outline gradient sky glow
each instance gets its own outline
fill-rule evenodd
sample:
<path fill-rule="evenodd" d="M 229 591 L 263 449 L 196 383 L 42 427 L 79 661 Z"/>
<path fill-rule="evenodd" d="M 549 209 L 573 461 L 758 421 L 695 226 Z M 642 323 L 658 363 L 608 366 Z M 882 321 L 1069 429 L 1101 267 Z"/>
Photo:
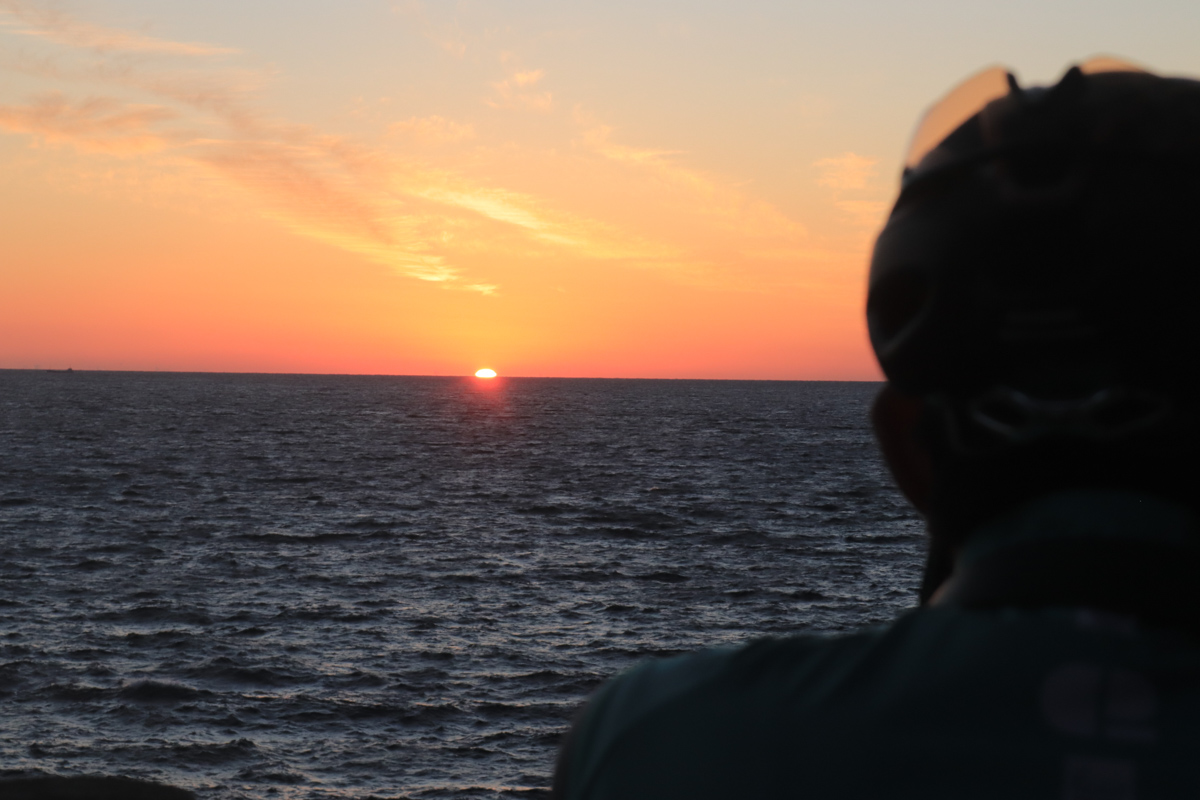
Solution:
<path fill-rule="evenodd" d="M 1116 54 L 1167 74 L 1200 75 L 1200 2 L 755 1 L 458 2 L 281 0 L 0 0 L 0 367 L 469 375 L 486 364 L 504 375 L 806 379 L 876 379 L 860 314 L 868 248 L 892 198 L 905 142 L 922 109 L 964 77 L 991 63 L 1009 64 L 1026 83 L 1054 80 L 1068 64 L 1098 53 Z"/>

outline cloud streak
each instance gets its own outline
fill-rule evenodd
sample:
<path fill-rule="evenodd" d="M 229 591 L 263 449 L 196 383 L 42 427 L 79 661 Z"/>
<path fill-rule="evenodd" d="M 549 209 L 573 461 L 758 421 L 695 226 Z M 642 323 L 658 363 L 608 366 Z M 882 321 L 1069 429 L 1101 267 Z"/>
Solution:
<path fill-rule="evenodd" d="M 128 156 L 160 151 L 169 146 L 171 137 L 160 132 L 159 126 L 176 118 L 176 112 L 162 106 L 123 104 L 110 98 L 95 97 L 72 103 L 59 93 L 46 93 L 23 105 L 0 105 L 0 127 L 10 131 L 37 135 L 48 142 L 70 144 L 85 152 Z"/>
<path fill-rule="evenodd" d="M 841 155 L 818 160 L 812 164 L 822 172 L 817 181 L 818 185 L 838 190 L 865 189 L 870 180 L 878 174 L 877 166 L 880 159 L 861 156 L 850 151 Z"/>
<path fill-rule="evenodd" d="M 456 58 L 461 59 L 465 56 L 468 44 L 462 31 L 456 23 L 436 25 L 431 21 L 425 11 L 424 5 L 418 0 L 403 0 L 393 5 L 393 10 L 418 21 L 421 27 L 423 36 L 445 52 Z"/>
<path fill-rule="evenodd" d="M 656 270 L 679 281 L 719 282 L 747 289 L 787 280 L 798 259 L 823 259 L 804 226 L 731 182 L 688 166 L 679 152 L 620 144 L 611 128 L 575 111 L 575 142 L 561 151 L 525 149 L 510 143 L 489 146 L 475 124 L 433 115 L 393 121 L 381 143 L 370 145 L 277 119 L 261 106 L 257 93 L 264 76 L 195 59 L 230 52 L 223 48 L 172 42 L 90 24 L 31 0 L 0 0 L 0 13 L 10 16 L 9 32 L 36 37 L 51 52 L 24 58 L 18 68 L 59 85 L 57 90 L 0 106 L 0 128 L 85 152 L 192 169 L 248 194 L 265 214 L 298 233 L 388 267 L 402 276 L 487 295 L 501 291 L 494 263 L 615 263 Z M 511 69 L 484 103 L 493 108 L 555 112 L 554 95 L 542 89 L 544 71 Z M 873 174 L 874 160 L 849 154 L 817 162 L 828 185 L 843 188 L 862 185 Z M 504 164 L 516 157 L 554 179 L 537 189 L 520 188 L 520 170 L 503 180 L 483 178 L 481 165 Z M 589 201 L 598 192 L 617 199 L 606 206 Z M 843 211 L 865 217 L 873 210 L 857 206 Z M 153 64 L 128 54 L 154 54 Z"/>
<path fill-rule="evenodd" d="M 65 84 L 102 82 L 117 90 L 152 96 L 158 102 L 147 104 L 111 96 L 71 100 L 61 91 L 33 98 L 24 104 L 0 106 L 0 127 L 93 153 L 154 156 L 201 167 L 258 198 L 265 213 L 296 232 L 385 265 L 405 276 L 487 294 L 497 292 L 496 282 L 471 280 L 456 260 L 483 247 L 533 255 L 559 250 L 593 258 L 643 258 L 661 254 L 662 250 L 623 236 L 600 223 L 550 208 L 530 195 L 472 181 L 460 172 L 426 168 L 379 149 L 274 120 L 253 105 L 246 76 L 215 71 L 173 70 L 112 60 L 116 41 L 143 47 L 146 43 L 103 29 L 110 48 L 80 70 L 48 59 L 30 67 Z M 27 3 L 7 4 L 39 24 L 46 39 L 72 50 L 95 49 L 99 29 Z M 472 126 L 434 115 L 393 123 L 391 133 L 442 144 L 462 143 L 476 138 Z M 514 72 L 507 82 L 513 104 L 540 107 L 549 102 L 524 95 L 542 79 L 541 70 Z M 157 52 L 174 53 L 164 45 Z"/>
<path fill-rule="evenodd" d="M 726 229 L 753 237 L 776 236 L 791 238 L 807 236 L 804 226 L 790 219 L 768 203 L 756 199 L 700 171 L 680 165 L 672 158 L 680 154 L 672 151 L 633 148 L 611 141 L 612 127 L 600 125 L 585 130 L 581 141 L 588 147 L 607 159 L 634 167 L 651 174 L 674 189 L 679 203 Z"/>
<path fill-rule="evenodd" d="M 407 136 L 418 142 L 426 144 L 440 144 L 460 142 L 476 138 L 475 128 L 470 124 L 460 124 L 437 115 L 422 118 L 415 117 L 391 124 L 389 130 L 392 134 Z"/>
<path fill-rule="evenodd" d="M 491 84 L 495 92 L 492 97 L 485 100 L 486 104 L 494 108 L 521 108 L 543 112 L 551 111 L 554 104 L 552 92 L 546 91 L 537 92 L 533 90 L 544 76 L 544 71 L 540 69 L 524 71 L 517 71 L 504 80 Z"/>
<path fill-rule="evenodd" d="M 58 44 L 105 54 L 118 53 L 151 54 L 186 56 L 208 56 L 235 53 L 233 49 L 197 43 L 178 42 L 150 37 L 139 33 L 103 27 L 86 22 L 75 17 L 41 4 L 19 0 L 0 0 L 0 13 L 8 14 L 9 20 L 0 19 L 0 23 L 10 27 L 20 34 L 47 39 Z"/>
<path fill-rule="evenodd" d="M 820 159 L 811 164 L 819 170 L 817 185 L 831 189 L 834 198 L 832 205 L 847 220 L 860 229 L 877 228 L 886 214 L 888 203 L 878 198 L 878 187 L 873 185 L 873 180 L 878 174 L 879 159 L 860 155 L 852 152 L 847 152 L 838 156 Z"/>
<path fill-rule="evenodd" d="M 79 70 L 45 58 L 26 67 L 69 85 L 84 80 L 153 96 L 159 101 L 150 105 L 110 96 L 71 100 L 61 90 L 32 98 L 25 103 L 0 106 L 0 129 L 33 135 L 47 142 L 71 145 L 83 152 L 125 156 L 153 154 L 201 166 L 265 201 L 265 212 L 297 232 L 386 265 L 407 276 L 489 294 L 497 291 L 494 283 L 461 281 L 462 269 L 451 264 L 442 229 L 478 227 L 479 218 L 506 223 L 546 241 L 571 242 L 529 209 L 503 204 L 501 191 L 466 184 L 447 189 L 440 174 L 413 169 L 388 154 L 300 126 L 273 121 L 250 103 L 244 80 L 219 72 L 143 68 L 135 63 L 111 60 L 119 53 L 146 52 L 182 56 L 207 55 L 224 49 L 182 45 L 91 25 L 34 3 L 0 0 L 0 8 L 28 26 L 17 32 L 34 35 L 76 52 L 85 50 L 102 57 Z M 463 141 L 474 136 L 472 127 L 436 117 L 398 122 L 395 131 L 445 142 Z"/>

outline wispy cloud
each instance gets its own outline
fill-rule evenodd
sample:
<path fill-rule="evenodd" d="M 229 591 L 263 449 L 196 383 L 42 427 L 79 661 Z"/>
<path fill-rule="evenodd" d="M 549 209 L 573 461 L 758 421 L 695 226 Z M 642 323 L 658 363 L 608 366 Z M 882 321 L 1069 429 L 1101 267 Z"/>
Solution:
<path fill-rule="evenodd" d="M 49 57 L 22 66 L 66 86 L 105 84 L 115 91 L 152 97 L 158 102 L 149 104 L 113 96 L 72 100 L 62 91 L 0 108 L 0 127 L 92 153 L 149 156 L 200 167 L 255 196 L 262 212 L 302 234 L 385 265 L 405 276 L 490 295 L 499 289 L 495 281 L 472 280 L 458 258 L 489 248 L 527 255 L 547 251 L 574 252 L 592 258 L 644 257 L 662 252 L 598 222 L 557 210 L 532 196 L 471 180 L 459 171 L 422 167 L 386 151 L 276 120 L 255 104 L 255 77 L 221 70 L 174 69 L 157 62 L 152 68 L 104 53 L 80 66 Z M 474 128 L 436 115 L 394 123 L 391 133 L 430 142 L 466 142 L 475 138 Z M 33 4 L 24 4 L 21 11 L 59 32 L 82 31 L 88 27 L 61 13 L 36 15 Z M 513 72 L 509 86 L 525 89 L 538 84 L 541 71 Z M 46 37 L 73 53 L 91 46 L 78 35 Z"/>
<path fill-rule="evenodd" d="M 799 259 L 827 260 L 804 226 L 742 186 L 687 164 L 686 154 L 666 149 L 635 147 L 619 142 L 613 129 L 576 110 L 573 145 L 557 149 L 508 143 L 491 146 L 473 125 L 436 115 L 411 117 L 391 124 L 382 142 L 372 145 L 280 120 L 258 98 L 267 75 L 194 58 L 227 51 L 202 45 L 186 45 L 91 25 L 33 0 L 0 0 L 0 11 L 20 23 L 8 32 L 35 35 L 45 44 L 14 66 L 59 88 L 0 108 L 0 128 L 89 153 L 142 158 L 148 163 L 191 172 L 250 194 L 263 213 L 298 233 L 386 266 L 398 274 L 456 289 L 493 295 L 501 286 L 494 263 L 620 263 L 658 271 L 675 279 L 762 290 L 769 284 L 790 280 Z M 543 70 L 516 68 L 517 57 L 501 58 L 508 77 L 493 85 L 489 105 L 554 113 L 556 108 Z M 869 178 L 874 160 L 848 154 L 819 162 L 831 186 L 856 187 Z M 496 178 L 497 167 L 516 158 L 531 167 Z M 154 53 L 155 59 L 130 59 L 128 53 Z M 866 216 L 866 207 L 843 211 Z M 553 176 L 539 185 L 538 172 Z"/>
<path fill-rule="evenodd" d="M 842 155 L 820 159 L 812 164 L 822 172 L 817 181 L 818 185 L 840 190 L 859 189 L 866 188 L 870 180 L 878 174 L 877 166 L 880 159 L 858 155 L 852 152 L 847 152 Z"/>
<path fill-rule="evenodd" d="M 393 4 L 394 11 L 417 21 L 421 28 L 422 35 L 448 54 L 460 59 L 464 57 L 468 47 L 467 38 L 456 22 L 445 24 L 435 24 L 426 12 L 425 5 L 419 0 L 402 0 Z"/>
<path fill-rule="evenodd" d="M 504 80 L 491 84 L 496 93 L 485 101 L 488 105 L 497 108 L 522 108 L 545 112 L 550 110 L 554 105 L 552 93 L 548 91 L 534 92 L 533 88 L 544 78 L 544 71 L 540 69 L 515 72 Z"/>
<path fill-rule="evenodd" d="M 159 101 L 150 105 L 110 96 L 70 100 L 63 91 L 39 95 L 25 103 L 0 106 L 0 128 L 89 152 L 116 155 L 155 155 L 203 167 L 261 198 L 263 211 L 298 232 L 389 266 L 406 276 L 490 294 L 497 290 L 495 283 L 463 280 L 463 269 L 451 263 L 455 242 L 475 226 L 500 222 L 540 241 L 570 247 L 577 243 L 557 225 L 541 219 L 528 202 L 513 206 L 502 190 L 474 185 L 459 177 L 450 186 L 444 174 L 415 168 L 392 155 L 305 127 L 278 122 L 256 107 L 243 74 L 144 65 L 114 58 L 124 52 L 150 52 L 179 56 L 206 54 L 222 50 L 166 42 L 91 25 L 37 3 L 0 0 L 0 12 L 8 12 L 41 37 L 72 52 L 86 51 L 99 56 L 81 67 L 48 57 L 22 65 L 68 87 L 83 82 L 154 97 Z M 393 130 L 428 139 L 459 142 L 473 137 L 473 128 L 435 116 L 398 123 Z M 457 238 L 443 235 L 448 228 L 459 232 Z M 527 75 L 520 79 L 527 85 L 537 80 Z"/>
<path fill-rule="evenodd" d="M 544 203 L 531 196 L 507 190 L 472 187 L 448 176 L 440 176 L 422 189 L 410 188 L 410 192 L 422 198 L 461 211 L 472 212 L 490 221 L 513 227 L 538 244 L 591 258 L 608 259 L 640 259 L 661 257 L 662 248 L 623 234 L 602 223 L 558 210 L 548 209 Z"/>
<path fill-rule="evenodd" d="M 427 117 L 421 118 L 414 117 L 391 124 L 389 131 L 393 134 L 407 136 L 418 142 L 429 144 L 438 144 L 458 142 L 473 139 L 477 136 L 472 124 L 460 124 L 437 115 Z"/>
<path fill-rule="evenodd" d="M 584 144 L 609 160 L 630 165 L 651 173 L 674 189 L 679 201 L 693 213 L 710 218 L 713 223 L 751 237 L 771 236 L 804 237 L 807 233 L 804 226 L 783 214 L 770 204 L 756 199 L 742 191 L 703 172 L 680 165 L 673 159 L 680 154 L 674 151 L 636 148 L 612 142 L 613 128 L 600 125 L 585 130 L 582 139 Z"/>
<path fill-rule="evenodd" d="M 72 103 L 58 93 L 48 93 L 37 97 L 23 105 L 0 105 L 0 128 L 16 132 L 34 134 L 49 142 L 70 144 L 85 152 L 97 152 L 125 156 L 160 151 L 168 147 L 170 138 L 160 131 L 159 124 L 176 119 L 177 113 L 162 106 L 124 104 L 110 98 L 90 98 Z"/>
<path fill-rule="evenodd" d="M 62 45 L 104 53 L 136 53 L 187 56 L 206 56 L 233 53 L 233 49 L 198 43 L 179 42 L 155 38 L 134 32 L 108 28 L 92 24 L 43 4 L 18 0 L 0 0 L 0 14 L 8 15 L 8 19 L 0 18 L 0 23 L 24 35 L 43 38 Z"/>
<path fill-rule="evenodd" d="M 835 202 L 835 207 L 850 216 L 855 223 L 862 227 L 876 228 L 881 225 L 884 217 L 889 207 L 889 203 L 885 201 L 869 200 L 840 200 Z"/>
<path fill-rule="evenodd" d="M 831 190 L 831 206 L 839 212 L 842 219 L 859 229 L 860 237 L 863 231 L 878 227 L 887 210 L 888 203 L 880 198 L 881 189 L 873 179 L 877 176 L 879 159 L 849 152 L 817 160 L 812 164 L 820 171 L 816 183 Z"/>
<path fill-rule="evenodd" d="M 540 69 L 514 73 L 511 79 L 512 83 L 519 87 L 523 87 L 532 86 L 539 82 L 544 76 L 544 71 Z"/>

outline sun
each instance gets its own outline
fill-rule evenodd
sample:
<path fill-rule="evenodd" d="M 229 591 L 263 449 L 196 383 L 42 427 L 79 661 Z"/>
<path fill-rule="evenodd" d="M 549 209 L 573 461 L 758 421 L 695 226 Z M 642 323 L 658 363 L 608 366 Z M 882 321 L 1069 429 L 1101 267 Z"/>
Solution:
<path fill-rule="evenodd" d="M 493 370 L 489 368 L 481 368 L 474 373 L 476 378 L 491 379 L 497 377 L 497 373 Z"/>

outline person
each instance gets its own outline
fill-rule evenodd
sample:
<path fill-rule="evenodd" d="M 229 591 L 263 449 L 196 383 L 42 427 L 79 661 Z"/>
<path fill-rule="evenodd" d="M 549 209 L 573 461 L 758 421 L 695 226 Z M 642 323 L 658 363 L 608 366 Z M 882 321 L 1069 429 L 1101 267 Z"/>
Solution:
<path fill-rule="evenodd" d="M 1200 248 L 1200 81 L 1159 76 L 1105 60 L 1072 67 L 1054 86 L 1021 88 L 1004 70 L 988 69 L 931 108 L 914 136 L 897 202 L 874 247 L 866 314 L 872 345 L 887 379 L 871 413 L 882 453 L 900 489 L 927 520 L 929 551 L 918 607 L 886 626 L 833 637 L 795 636 L 645 663 L 604 685 L 584 708 L 561 748 L 552 795 L 563 800 L 635 800 L 639 798 L 1063 798 L 1070 800 L 1200 797 L 1200 531 L 1197 516 L 1200 451 Z"/>

